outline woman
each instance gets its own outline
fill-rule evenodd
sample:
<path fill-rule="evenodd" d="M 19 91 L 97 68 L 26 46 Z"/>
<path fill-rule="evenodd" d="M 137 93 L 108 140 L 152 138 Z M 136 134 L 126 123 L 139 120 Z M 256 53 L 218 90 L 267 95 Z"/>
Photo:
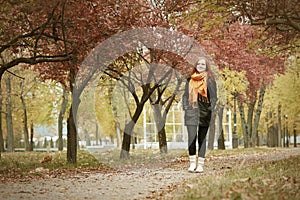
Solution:
<path fill-rule="evenodd" d="M 183 108 L 185 112 L 184 121 L 187 128 L 188 134 L 188 149 L 189 153 L 190 165 L 188 171 L 201 173 L 203 170 L 204 161 L 206 150 L 206 137 L 210 122 L 212 110 L 216 103 L 216 85 L 215 81 L 213 77 L 207 61 L 205 58 L 200 58 L 193 69 L 192 73 L 188 79 L 185 86 L 185 90 L 182 98 Z M 197 163 L 196 148 L 196 144 L 197 134 L 198 136 L 198 161 Z"/>

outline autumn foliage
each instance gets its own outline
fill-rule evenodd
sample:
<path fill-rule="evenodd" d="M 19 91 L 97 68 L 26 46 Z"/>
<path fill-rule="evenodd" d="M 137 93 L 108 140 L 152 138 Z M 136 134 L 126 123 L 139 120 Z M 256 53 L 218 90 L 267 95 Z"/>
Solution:
<path fill-rule="evenodd" d="M 300 9 L 297 0 L 292 0 L 289 5 L 284 1 L 258 1 L 251 2 L 245 1 L 187 1 L 179 0 L 173 1 L 123 0 L 119 1 L 109 0 L 90 0 L 86 1 L 68 0 L 52 0 L 48 1 L 36 0 L 23 1 L 19 0 L 13 1 L 1 1 L 0 14 L 1 25 L 0 30 L 0 51 L 1 55 L 0 70 L 0 80 L 5 72 L 20 64 L 26 67 L 39 72 L 41 80 L 54 80 L 60 83 L 70 92 L 74 92 L 75 78 L 83 61 L 93 48 L 114 35 L 136 28 L 147 27 L 163 27 L 169 30 L 176 30 L 196 40 L 211 56 L 213 60 L 221 69 L 225 67 L 239 72 L 245 71 L 249 85 L 246 96 L 239 99 L 241 103 L 245 102 L 255 104 L 260 92 L 263 87 L 272 82 L 274 75 L 284 71 L 283 62 L 287 53 L 282 53 L 284 46 L 292 47 L 291 43 L 299 36 L 299 19 L 296 11 Z M 68 134 L 71 138 L 69 142 L 68 150 L 73 150 L 69 161 L 76 163 L 77 134 L 75 125 L 77 108 L 80 102 L 79 98 L 70 110 L 70 114 L 68 122 Z M 156 51 L 158 60 L 165 56 L 169 57 L 168 64 L 174 67 L 180 58 L 165 52 Z M 180 71 L 186 67 L 179 65 L 175 68 Z M 78 91 L 78 99 L 82 91 Z M 107 47 L 108 54 L 111 47 Z M 274 46 L 275 43 L 283 45 Z M 124 72 L 118 71 L 119 75 Z M 71 118 L 74 113 L 75 119 Z"/>

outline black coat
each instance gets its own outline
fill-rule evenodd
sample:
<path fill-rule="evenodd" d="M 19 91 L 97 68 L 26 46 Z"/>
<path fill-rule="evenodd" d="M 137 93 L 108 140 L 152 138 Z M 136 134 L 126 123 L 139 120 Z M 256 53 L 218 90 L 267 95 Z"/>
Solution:
<path fill-rule="evenodd" d="M 209 103 L 201 102 L 203 101 L 198 101 L 198 108 L 192 108 L 192 107 L 189 103 L 189 86 L 190 78 L 186 81 L 184 92 L 182 99 L 182 102 L 183 108 L 185 112 L 184 117 L 184 121 L 185 125 L 194 125 L 199 126 L 197 125 L 205 126 L 209 126 L 211 117 L 211 114 L 216 104 L 217 98 L 216 83 L 213 78 L 208 78 L 207 82 L 208 90 L 208 95 Z"/>

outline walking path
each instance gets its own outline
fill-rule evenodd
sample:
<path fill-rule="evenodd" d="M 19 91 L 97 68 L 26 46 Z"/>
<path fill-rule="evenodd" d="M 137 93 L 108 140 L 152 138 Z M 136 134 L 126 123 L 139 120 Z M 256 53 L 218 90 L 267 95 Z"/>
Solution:
<path fill-rule="evenodd" d="M 69 200 L 94 199 L 108 200 L 115 199 L 160 199 L 162 198 L 167 199 L 176 194 L 178 188 L 182 188 L 190 180 L 199 176 L 207 175 L 208 176 L 234 168 L 242 167 L 250 162 L 263 162 L 275 160 L 285 159 L 291 156 L 299 156 L 300 152 L 299 148 L 296 149 L 282 150 L 266 154 L 255 154 L 238 156 L 210 157 L 206 158 L 206 174 L 201 174 L 191 173 L 187 172 L 188 164 L 188 157 L 177 158 L 168 166 L 163 166 L 159 168 L 144 168 L 107 173 L 82 173 L 64 177 L 55 177 L 46 176 L 41 179 L 35 179 L 24 181 L 9 181 L 5 183 L 0 183 L 0 199 L 14 200 L 19 199 L 62 199 Z"/>

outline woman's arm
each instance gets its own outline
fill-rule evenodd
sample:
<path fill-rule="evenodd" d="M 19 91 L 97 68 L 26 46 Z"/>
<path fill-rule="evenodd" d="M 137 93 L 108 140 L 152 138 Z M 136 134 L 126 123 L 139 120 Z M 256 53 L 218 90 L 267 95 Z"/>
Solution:
<path fill-rule="evenodd" d="M 209 79 L 208 86 L 208 87 L 210 99 L 211 104 L 213 109 L 215 108 L 217 100 L 217 87 L 216 82 L 213 78 Z"/>
<path fill-rule="evenodd" d="M 182 105 L 184 110 L 192 109 L 191 108 L 191 106 L 189 104 L 189 81 L 187 80 L 185 85 L 183 97 L 182 95 Z"/>

